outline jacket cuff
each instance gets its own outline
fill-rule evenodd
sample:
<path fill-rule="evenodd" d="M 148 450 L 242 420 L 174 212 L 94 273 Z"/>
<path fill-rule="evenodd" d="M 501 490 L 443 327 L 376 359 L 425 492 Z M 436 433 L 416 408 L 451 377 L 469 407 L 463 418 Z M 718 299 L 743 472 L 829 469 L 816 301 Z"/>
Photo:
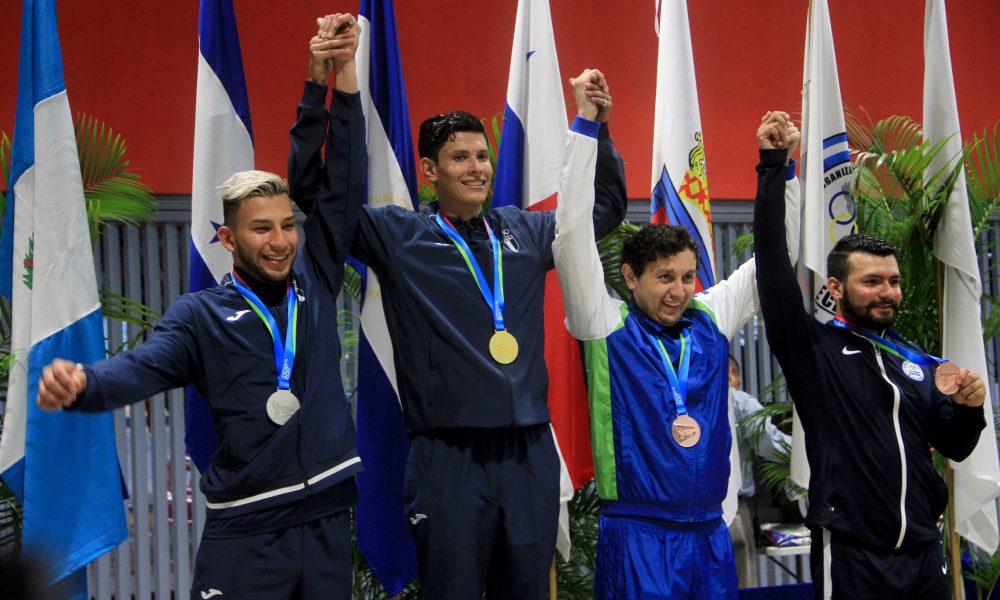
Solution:
<path fill-rule="evenodd" d="M 578 115 L 575 118 L 571 126 L 571 131 L 597 139 L 601 127 L 600 123 L 585 118 Z"/>
<path fill-rule="evenodd" d="M 325 104 L 328 89 L 326 85 L 316 83 L 311 80 L 306 80 L 302 98 L 302 104 L 312 107 L 319 108 L 323 108 Z"/>
<path fill-rule="evenodd" d="M 760 161 L 758 167 L 761 168 L 769 168 L 779 166 L 784 166 L 787 155 L 787 150 L 782 148 L 783 149 L 776 149 L 760 150 Z"/>

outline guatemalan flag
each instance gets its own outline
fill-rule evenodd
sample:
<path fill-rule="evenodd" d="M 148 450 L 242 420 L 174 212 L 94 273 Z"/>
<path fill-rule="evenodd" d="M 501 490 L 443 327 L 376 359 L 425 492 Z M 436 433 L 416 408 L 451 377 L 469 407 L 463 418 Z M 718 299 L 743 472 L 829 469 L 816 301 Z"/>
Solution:
<path fill-rule="evenodd" d="M 817 319 L 825 321 L 833 316 L 836 305 L 825 288 L 827 255 L 838 240 L 853 231 L 855 224 L 855 206 L 849 191 L 851 166 L 830 17 L 826 0 L 811 0 L 807 20 L 803 82 L 801 158 L 800 174 L 804 200 L 802 224 L 802 261 L 813 275 L 813 311 Z M 804 433 L 796 414 L 794 419 L 791 468 L 793 482 L 808 490 L 809 472 L 805 449 Z"/>
<path fill-rule="evenodd" d="M 392 344 L 388 333 L 377 277 L 362 265 L 357 266 L 365 279 L 356 399 L 358 449 L 366 470 L 357 477 L 361 500 L 357 508 L 356 530 L 359 547 L 372 570 L 390 596 L 395 596 L 417 577 L 415 549 L 406 529 L 403 485 L 409 442 L 404 433 L 401 405 L 397 394 Z M 415 166 L 410 124 L 392 0 L 362 0 L 359 12 L 361 35 L 356 59 L 359 84 L 367 129 L 368 167 L 367 201 L 370 206 L 379 207 L 394 204 L 413 210 L 416 186 Z"/>
<path fill-rule="evenodd" d="M 515 205 L 530 210 L 553 210 L 556 206 L 556 196 L 565 153 L 566 109 L 552 26 L 548 0 L 519 0 L 513 41 L 505 111 L 493 199 L 493 206 Z M 593 474 L 586 395 L 578 344 L 566 330 L 562 295 L 556 274 L 553 270 L 546 278 L 544 315 L 545 357 L 549 378 L 548 400 L 561 463 L 561 510 L 557 546 L 564 558 L 569 556 L 568 502 L 572 499 L 574 488 L 583 485 Z"/>
<path fill-rule="evenodd" d="M 659 35 L 653 147 L 650 222 L 685 226 L 698 243 L 699 250 L 696 292 L 715 284 L 715 261 L 705 157 L 705 148 L 702 133 L 686 0 L 663 0 L 659 12 Z"/>
<path fill-rule="evenodd" d="M 191 245 L 189 272 L 189 292 L 217 285 L 232 266 L 231 254 L 220 244 L 216 231 L 223 221 L 222 205 L 217 188 L 227 177 L 236 172 L 253 169 L 254 156 L 249 104 L 244 76 L 236 20 L 232 0 L 201 0 L 198 29 L 199 45 L 193 163 Z M 204 471 L 218 444 L 207 404 L 191 385 L 187 394 L 185 439 L 189 454 L 199 470 Z"/>
<path fill-rule="evenodd" d="M 960 175 L 946 204 L 934 241 L 934 254 L 943 264 L 943 354 L 956 364 L 981 374 L 987 373 L 981 316 L 982 286 L 974 239 L 965 177 Z M 951 461 L 954 477 L 956 531 L 988 553 L 993 554 L 1000 543 L 996 499 L 1000 493 L 1000 476 L 990 388 L 987 384 L 984 411 L 986 425 L 972 454 L 962 462 Z M 962 142 L 950 54 L 948 31 L 944 0 L 926 0 L 924 41 L 925 61 L 923 104 L 924 138 L 934 142 L 947 138 L 948 142 L 929 168 L 929 172 L 938 171 L 962 153 Z"/>
<path fill-rule="evenodd" d="M 42 369 L 56 357 L 88 364 L 105 358 L 104 331 L 73 124 L 66 90 L 53 0 L 25 0 L 23 10 L 18 89 L 10 181 L 0 247 L 0 292 L 12 302 L 11 362 L 0 452 L 0 475 L 23 503 L 23 548 L 26 556 L 44 566 L 44 578 L 49 585 L 62 581 L 58 596 L 86 598 L 86 565 L 127 538 L 120 473 L 111 414 L 87 415 L 75 412 L 44 413 L 36 405 L 37 385 Z"/>

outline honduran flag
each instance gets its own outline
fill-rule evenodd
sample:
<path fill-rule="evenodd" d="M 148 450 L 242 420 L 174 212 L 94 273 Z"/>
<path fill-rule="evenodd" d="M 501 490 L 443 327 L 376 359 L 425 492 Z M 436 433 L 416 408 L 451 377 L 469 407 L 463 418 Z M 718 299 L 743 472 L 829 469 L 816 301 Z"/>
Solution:
<path fill-rule="evenodd" d="M 379 284 L 375 274 L 360 264 L 357 268 L 365 279 L 356 399 L 358 447 L 365 469 L 357 478 L 361 500 L 357 508 L 356 532 L 360 550 L 389 596 L 395 596 L 416 578 L 416 552 L 406 528 L 403 485 L 409 442 L 404 433 L 402 412 L 397 390 L 392 346 L 384 315 Z M 356 59 L 359 84 L 367 130 L 368 166 L 367 203 L 374 208 L 394 204 L 413 210 L 415 203 L 416 177 L 408 107 L 398 44 L 392 0 L 362 0 L 359 12 L 361 35 Z"/>
<path fill-rule="evenodd" d="M 54 0 L 25 0 L 23 10 L 18 87 L 10 180 L 0 247 L 0 292 L 11 300 L 11 361 L 0 453 L 0 475 L 23 504 L 23 549 L 26 557 L 42 565 L 46 584 L 62 582 L 54 596 L 86 598 L 86 565 L 128 537 L 112 415 L 41 411 L 36 405 L 37 387 L 42 369 L 57 357 L 86 364 L 105 358 L 104 332 L 76 142 L 64 79 Z"/>
<path fill-rule="evenodd" d="M 833 316 L 836 305 L 825 288 L 827 255 L 838 240 L 853 231 L 855 223 L 855 206 L 849 191 L 851 166 L 830 17 L 826 0 L 810 0 L 806 35 L 803 83 L 801 158 L 800 170 L 803 199 L 801 255 L 803 264 L 813 273 L 813 311 L 816 318 L 825 321 Z M 791 459 L 791 479 L 802 488 L 808 489 L 809 469 L 806 457 L 804 434 L 796 414 L 793 420 L 793 437 Z"/>
<path fill-rule="evenodd" d="M 217 285 L 232 266 L 232 257 L 219 241 L 216 231 L 223 221 L 222 205 L 217 188 L 227 177 L 236 172 L 254 169 L 254 154 L 250 113 L 235 15 L 232 0 L 201 0 L 198 29 L 199 46 L 193 159 L 191 245 L 189 268 L 189 292 Z M 208 406 L 192 385 L 187 392 L 185 441 L 189 454 L 199 470 L 204 471 L 218 444 Z"/>
<path fill-rule="evenodd" d="M 956 364 L 984 375 L 988 372 L 983 339 L 981 316 L 982 285 L 973 232 L 965 176 L 959 176 L 944 209 L 934 240 L 934 253 L 943 265 L 942 315 L 943 324 L 942 353 Z M 990 389 L 987 384 L 984 411 L 986 425 L 972 454 L 962 462 L 949 462 L 954 470 L 955 531 L 988 553 L 994 553 L 1000 543 L 996 499 L 1000 494 L 1000 474 Z M 933 142 L 948 138 L 945 148 L 930 165 L 928 171 L 934 173 L 963 153 L 952 68 L 944 0 L 927 0 L 925 10 L 923 119 L 925 140 Z"/>
<path fill-rule="evenodd" d="M 566 111 L 548 0 L 519 0 L 513 40 L 506 101 L 493 198 L 493 206 L 515 205 L 530 210 L 553 210 L 556 206 L 556 196 L 565 153 Z M 578 344 L 566 330 L 562 295 L 556 274 L 553 270 L 546 278 L 544 316 L 545 358 L 549 376 L 548 402 L 561 463 L 561 511 L 557 546 L 565 559 L 569 557 L 568 502 L 572 499 L 574 488 L 582 485 L 593 476 L 586 394 Z"/>
<path fill-rule="evenodd" d="M 650 222 L 684 226 L 697 241 L 699 249 L 696 292 L 715 284 L 715 262 L 705 156 L 686 0 L 666 0 L 660 6 L 657 75 L 653 142 Z"/>

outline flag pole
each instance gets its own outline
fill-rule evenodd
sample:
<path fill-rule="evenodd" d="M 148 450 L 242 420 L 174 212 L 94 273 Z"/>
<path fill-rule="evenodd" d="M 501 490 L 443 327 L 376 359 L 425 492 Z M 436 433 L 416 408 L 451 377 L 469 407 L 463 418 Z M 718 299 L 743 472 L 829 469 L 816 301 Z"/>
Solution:
<path fill-rule="evenodd" d="M 952 597 L 957 600 L 962 599 L 962 575 L 960 542 L 956 527 L 956 509 L 954 471 L 949 461 L 945 461 L 945 478 L 948 491 L 948 502 L 946 512 L 946 530 Z M 943 346 L 944 334 L 944 312 L 943 308 L 944 262 L 935 259 L 937 305 L 939 318 L 939 337 Z"/>
<path fill-rule="evenodd" d="M 549 574 L 549 596 L 550 600 L 557 600 L 557 584 L 556 559 L 554 556 L 550 569 Z"/>
<path fill-rule="evenodd" d="M 945 468 L 946 476 L 946 482 L 948 490 L 947 523 L 947 529 L 949 553 L 949 561 L 952 591 L 952 597 L 956 599 L 962 598 L 962 571 L 960 541 L 956 529 L 956 521 L 954 471 L 949 462 L 946 462 Z"/>

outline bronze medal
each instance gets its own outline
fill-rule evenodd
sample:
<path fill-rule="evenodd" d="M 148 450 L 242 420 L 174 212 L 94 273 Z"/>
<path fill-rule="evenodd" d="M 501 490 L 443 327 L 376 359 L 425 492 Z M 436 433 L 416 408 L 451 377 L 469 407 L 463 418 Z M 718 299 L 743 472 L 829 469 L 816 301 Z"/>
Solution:
<path fill-rule="evenodd" d="M 490 339 L 489 346 L 490 353 L 494 360 L 501 364 L 511 364 L 517 357 L 519 348 L 516 339 L 506 330 L 497 330 Z"/>
<path fill-rule="evenodd" d="M 958 380 L 959 368 L 950 362 L 943 362 L 937 366 L 935 373 L 935 384 L 937 388 L 941 393 L 949 396 L 955 394 L 959 388 Z"/>
<path fill-rule="evenodd" d="M 277 389 L 268 399 L 266 405 L 266 411 L 269 418 L 276 424 L 280 426 L 286 423 L 295 412 L 299 410 L 300 404 L 295 395 L 286 389 Z"/>
<path fill-rule="evenodd" d="M 684 415 L 678 415 L 671 425 L 671 434 L 676 443 L 682 447 L 686 448 L 690 448 L 696 445 L 700 439 L 700 427 L 694 419 L 685 413 Z"/>

